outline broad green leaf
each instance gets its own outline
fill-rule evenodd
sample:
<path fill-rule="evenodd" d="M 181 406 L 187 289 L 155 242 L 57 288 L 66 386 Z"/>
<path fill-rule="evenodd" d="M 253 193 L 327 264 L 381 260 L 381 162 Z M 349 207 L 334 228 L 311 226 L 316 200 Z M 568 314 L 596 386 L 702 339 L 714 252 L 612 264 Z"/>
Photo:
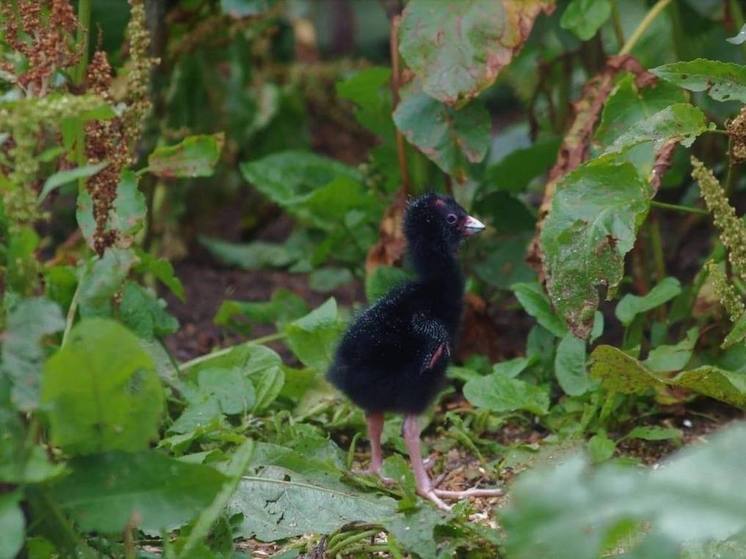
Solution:
<path fill-rule="evenodd" d="M 612 8 L 610 0 L 572 0 L 564 11 L 560 20 L 560 26 L 572 32 L 580 39 L 584 41 L 590 40 L 611 16 Z"/>
<path fill-rule="evenodd" d="M 609 460 L 613 455 L 616 449 L 616 445 L 614 441 L 610 439 L 606 434 L 602 432 L 595 435 L 589 440 L 586 446 L 590 459 L 595 465 Z"/>
<path fill-rule="evenodd" d="M 147 209 L 145 196 L 139 189 L 139 180 L 135 173 L 126 169 L 122 174 L 120 181 L 117 187 L 117 194 L 109 216 L 108 227 L 118 232 L 118 242 L 124 242 L 124 238 L 130 238 L 139 232 L 144 226 Z"/>
<path fill-rule="evenodd" d="M 221 153 L 224 141 L 223 133 L 213 135 L 205 135 L 189 136 L 176 145 L 156 148 L 148 157 L 148 171 L 160 177 L 166 178 L 187 177 L 207 177 L 212 175 Z"/>
<path fill-rule="evenodd" d="M 489 146 L 489 114 L 481 102 L 474 102 L 459 110 L 448 107 L 419 89 L 418 83 L 413 83 L 402 90 L 402 98 L 393 115 L 395 124 L 411 144 L 415 146 L 425 155 L 433 161 L 445 172 L 451 175 L 459 182 L 466 180 L 468 162 L 475 163 L 480 162 L 486 154 Z"/>
<path fill-rule="evenodd" d="M 19 491 L 0 493 L 0 535 L 0 559 L 11 559 L 15 558 L 23 545 L 25 538 L 25 522 L 23 513 L 19 505 L 21 495 Z"/>
<path fill-rule="evenodd" d="M 87 319 L 78 324 L 71 332 L 67 344 L 46 362 L 42 384 L 42 400 L 48 412 L 53 443 L 74 454 L 86 454 L 111 450 L 139 450 L 147 447 L 149 442 L 156 437 L 164 405 L 164 395 L 152 359 L 141 347 L 136 336 L 116 322 L 104 319 Z"/>
<path fill-rule="evenodd" d="M 697 92 L 706 92 L 709 96 L 718 101 L 728 101 L 732 100 L 746 103 L 746 66 L 728 62 L 709 60 L 700 58 L 694 60 L 671 63 L 649 70 L 655 75 L 690 91 Z"/>
<path fill-rule="evenodd" d="M 15 227 L 15 231 L 6 233 L 9 238 L 3 260 L 6 270 L 5 276 L 6 288 L 9 292 L 14 292 L 20 295 L 31 295 L 38 282 L 38 266 L 35 253 L 39 245 L 39 236 L 32 227 Z"/>
<path fill-rule="evenodd" d="M 698 338 L 699 332 L 698 328 L 693 328 L 688 330 L 685 338 L 680 342 L 674 345 L 664 345 L 658 346 L 652 349 L 644 363 L 646 367 L 655 372 L 669 372 L 682 370 L 691 358 Z"/>
<path fill-rule="evenodd" d="M 673 277 L 667 277 L 662 280 L 645 295 L 641 296 L 629 294 L 625 295 L 619 302 L 616 307 L 615 312 L 616 316 L 625 326 L 629 326 L 637 315 L 645 313 L 666 303 L 681 293 L 681 286 L 679 280 Z"/>
<path fill-rule="evenodd" d="M 495 232 L 499 235 L 513 235 L 517 236 L 535 231 L 536 217 L 534 210 L 530 208 L 517 196 L 505 191 L 494 191 L 484 195 L 474 205 L 474 211 L 482 219 L 493 225 Z"/>
<path fill-rule="evenodd" d="M 586 369 L 586 343 L 569 332 L 562 339 L 557 348 L 555 359 L 555 373 L 560 386 L 566 394 L 576 396 L 584 394 L 593 385 Z"/>
<path fill-rule="evenodd" d="M 188 558 L 191 550 L 196 548 L 198 544 L 207 538 L 211 529 L 221 515 L 236 489 L 242 475 L 246 470 L 252 458 L 254 451 L 254 441 L 248 440 L 235 450 L 230 461 L 223 471 L 227 475 L 228 479 L 210 505 L 201 512 L 179 552 L 177 559 Z"/>
<path fill-rule="evenodd" d="M 256 450 L 251 466 L 253 470 L 259 470 L 271 466 L 282 468 L 296 473 L 309 480 L 314 480 L 329 488 L 345 487 L 338 483 L 345 469 L 341 450 L 330 439 L 304 438 L 286 443 L 292 446 L 286 446 L 270 443 L 257 443 Z"/>
<path fill-rule="evenodd" d="M 498 372 L 482 377 L 473 378 L 464 385 L 463 394 L 472 405 L 492 411 L 502 413 L 522 410 L 538 415 L 543 415 L 547 413 L 549 406 L 549 394 L 546 388 L 538 386 L 513 378 L 503 375 Z"/>
<path fill-rule="evenodd" d="M 62 509 L 74 519 L 83 531 L 94 531 L 119 534 L 136 514 L 138 528 L 150 531 L 171 530 L 188 522 L 210 505 L 227 480 L 225 476 L 210 466 L 186 463 L 166 456 L 154 451 L 144 451 L 136 453 L 112 452 L 76 458 L 70 462 L 72 474 L 50 487 L 50 496 Z"/>
<path fill-rule="evenodd" d="M 185 293 L 183 285 L 180 280 L 175 274 L 173 266 L 168 260 L 161 258 L 157 258 L 150 254 L 143 251 L 137 251 L 139 262 L 136 267 L 139 272 L 146 273 L 150 273 L 162 283 L 178 298 L 182 301 L 185 301 Z"/>
<path fill-rule="evenodd" d="M 480 279 L 499 289 L 508 290 L 513 285 L 519 283 L 529 283 L 535 281 L 536 273 L 527 265 L 525 257 L 528 245 L 534 233 L 526 231 L 512 236 L 501 239 L 499 243 L 491 243 L 486 254 L 473 263 L 474 271 Z"/>
<path fill-rule="evenodd" d="M 323 267 L 315 270 L 309 274 L 309 287 L 314 291 L 321 293 L 328 293 L 333 291 L 346 284 L 351 283 L 354 279 L 353 275 L 347 268 L 329 267 Z"/>
<path fill-rule="evenodd" d="M 268 347 L 251 343 L 237 345 L 199 357 L 182 366 L 181 371 L 187 379 L 197 382 L 199 372 L 206 369 L 223 368 L 221 369 L 239 368 L 249 374 L 255 374 L 271 368 L 282 366 L 282 361 L 279 355 Z"/>
<path fill-rule="evenodd" d="M 651 441 L 672 440 L 681 440 L 682 436 L 681 430 L 674 428 L 670 428 L 658 426 L 638 426 L 633 429 L 627 434 L 625 438 L 633 438 Z"/>
<path fill-rule="evenodd" d="M 527 313 L 536 319 L 539 324 L 548 330 L 557 337 L 563 338 L 567 332 L 567 329 L 560 318 L 556 315 L 547 296 L 539 283 L 519 283 L 511 286 L 511 289 L 522 306 Z"/>
<path fill-rule="evenodd" d="M 560 142 L 557 137 L 538 141 L 530 147 L 515 150 L 496 163 L 491 164 L 485 171 L 485 185 L 481 187 L 481 191 L 486 193 L 495 190 L 517 193 L 523 192 L 533 179 L 542 175 L 547 172 L 555 161 Z"/>
<path fill-rule="evenodd" d="M 366 275 L 365 286 L 366 299 L 371 304 L 375 302 L 396 287 L 404 283 L 412 278 L 411 274 L 400 268 L 389 266 L 378 266 L 370 273 Z"/>
<path fill-rule="evenodd" d="M 567 175 L 560 183 L 553 199 L 552 208 L 544 223 L 541 238 L 544 255 L 544 267 L 547 278 L 547 288 L 554 307 L 565 319 L 575 335 L 584 339 L 590 334 L 596 309 L 599 301 L 598 286 L 606 285 L 608 298 L 612 298 L 623 275 L 624 256 L 633 248 L 637 231 L 649 209 L 650 188 L 630 163 L 619 163 L 605 157 L 588 162 Z"/>
<path fill-rule="evenodd" d="M 391 69 L 383 67 L 371 67 L 359 71 L 342 81 L 336 83 L 336 90 L 339 97 L 353 102 L 356 106 L 355 116 L 361 124 L 385 141 L 390 141 L 394 136 L 394 128 L 391 118 L 392 109 L 390 89 Z"/>
<path fill-rule="evenodd" d="M 533 359 L 526 357 L 519 357 L 513 359 L 494 364 L 492 370 L 494 374 L 499 374 L 511 378 L 515 378 L 528 367 L 532 364 Z"/>
<path fill-rule="evenodd" d="M 438 548 L 434 533 L 437 526 L 447 524 L 443 516 L 429 506 L 421 506 L 417 510 L 399 515 L 383 523 L 384 528 L 396 538 L 397 543 L 404 547 L 408 551 L 414 553 L 422 559 L 434 559 L 438 556 Z"/>
<path fill-rule="evenodd" d="M 0 483 L 9 484 L 33 484 L 49 480 L 61 474 L 64 470 L 64 464 L 51 464 L 43 446 L 28 444 L 26 430 L 20 419 L 20 415 L 14 410 L 6 409 L 0 404 Z"/>
<path fill-rule="evenodd" d="M 89 262 L 80 280 L 79 288 L 79 309 L 81 317 L 104 317 L 111 316 L 113 312 L 112 299 L 122 285 L 136 261 L 136 256 L 130 250 L 113 248 L 106 251 L 102 257 L 93 261 Z"/>
<path fill-rule="evenodd" d="M 677 103 L 671 105 L 643 120 L 636 123 L 623 133 L 606 149 L 603 153 L 613 153 L 621 151 L 642 143 L 651 142 L 655 151 L 660 150 L 668 141 L 675 141 L 686 147 L 691 146 L 695 138 L 708 129 L 705 115 L 700 109 L 688 103 Z"/>
<path fill-rule="evenodd" d="M 51 192 L 57 188 L 82 178 L 87 178 L 94 175 L 104 168 L 109 164 L 106 160 L 99 163 L 86 165 L 70 169 L 59 171 L 55 173 L 47 178 L 37 199 L 37 203 L 41 204 Z"/>
<path fill-rule="evenodd" d="M 525 474 L 514 484 L 509 508 L 504 512 L 503 519 L 507 534 L 506 551 L 512 559 L 551 557 L 557 559 L 594 559 L 606 553 L 620 535 L 644 522 L 645 530 L 635 529 L 625 547 L 629 551 L 648 538 L 660 536 L 679 545 L 701 543 L 728 538 L 746 528 L 746 498 L 742 492 L 734 490 L 746 474 L 746 427 L 739 425 L 715 437 L 708 444 L 694 446 L 677 454 L 662 467 L 655 470 L 641 470 L 610 464 L 592 470 L 581 457 L 574 457 L 558 466 Z M 659 543 L 657 553 L 633 557 L 661 557 Z M 678 557 L 676 553 L 664 557 Z"/>
<path fill-rule="evenodd" d="M 232 300 L 224 300 L 218 310 L 213 320 L 216 325 L 226 326 L 236 324 L 250 326 L 254 324 L 276 324 L 280 327 L 291 321 L 301 317 L 309 312 L 308 306 L 300 296 L 284 288 L 280 288 L 274 291 L 269 301 L 251 302 Z"/>
<path fill-rule="evenodd" d="M 241 414 L 250 410 L 256 401 L 252 385 L 240 369 L 234 368 L 232 369 L 204 369 L 199 372 L 198 379 L 198 384 L 200 392 L 216 399 L 223 414 L 230 415 Z"/>
<path fill-rule="evenodd" d="M 75 267 L 67 265 L 56 265 L 45 270 L 44 277 L 45 294 L 47 298 L 58 304 L 63 309 L 68 309 L 72 302 L 78 283 L 78 279 Z"/>
<path fill-rule="evenodd" d="M 33 411 L 38 407 L 42 364 L 45 358 L 45 351 L 42 344 L 45 337 L 65 329 L 65 322 L 59 307 L 54 303 L 42 297 L 22 300 L 10 310 L 6 320 L 2 346 L 2 364 L 0 372 L 12 382 L 11 397 L 13 403 L 20 411 Z"/>
<path fill-rule="evenodd" d="M 397 507 L 393 499 L 347 490 L 327 488 L 288 471 L 274 468 L 265 470 L 262 476 L 243 476 L 228 510 L 232 513 L 240 512 L 244 515 L 238 533 L 243 537 L 254 537 L 261 541 L 275 541 L 307 533 L 326 534 L 334 532 L 344 525 L 355 522 L 376 523 L 394 515 Z"/>
<path fill-rule="evenodd" d="M 293 352 L 305 365 L 313 368 L 318 372 L 324 372 L 331 362 L 335 346 L 342 329 L 338 316 L 336 301 L 331 298 L 307 315 L 286 325 L 284 331 L 287 336 L 287 344 Z"/>
<path fill-rule="evenodd" d="M 278 366 L 251 373 L 249 377 L 253 385 L 255 394 L 255 402 L 253 408 L 253 413 L 257 414 L 265 410 L 268 406 L 274 402 L 281 392 L 285 384 L 285 373 L 283 369 Z"/>
<path fill-rule="evenodd" d="M 140 337 L 149 340 L 162 337 L 177 331 L 179 326 L 178 321 L 166 309 L 166 302 L 148 290 L 133 282 L 126 282 L 122 292 L 121 302 L 119 308 L 119 316 L 122 322 Z"/>
<path fill-rule="evenodd" d="M 292 258 L 282 244 L 259 241 L 248 243 L 232 243 L 209 237 L 199 236 L 199 242 L 214 256 L 221 262 L 247 270 L 253 270 L 268 267 L 284 267 L 292 263 Z"/>
<path fill-rule="evenodd" d="M 455 104 L 475 97 L 492 83 L 521 47 L 530 32 L 534 20 L 542 10 L 548 13 L 552 12 L 553 2 L 539 0 L 463 0 L 459 2 L 434 2 L 430 0 L 410 0 L 403 13 L 400 28 L 399 49 L 407 64 L 423 81 L 424 93 L 444 103 Z"/>
<path fill-rule="evenodd" d="M 601 380 L 604 387 L 611 391 L 627 394 L 639 394 L 651 389 L 660 389 L 669 386 L 685 388 L 699 394 L 713 398 L 741 408 L 746 408 L 746 374 L 733 372 L 707 365 L 682 372 L 673 377 L 667 377 L 654 373 L 637 360 L 612 346 L 600 345 L 591 355 L 591 375 Z"/>

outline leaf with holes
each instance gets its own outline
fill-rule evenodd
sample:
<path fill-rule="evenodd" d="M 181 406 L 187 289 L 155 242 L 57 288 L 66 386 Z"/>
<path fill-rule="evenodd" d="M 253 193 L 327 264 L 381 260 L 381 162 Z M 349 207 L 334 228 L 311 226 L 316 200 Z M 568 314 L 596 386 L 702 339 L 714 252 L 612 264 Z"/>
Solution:
<path fill-rule="evenodd" d="M 677 62 L 653 68 L 651 72 L 661 78 L 693 92 L 706 92 L 709 96 L 718 101 L 725 101 L 734 100 L 746 104 L 746 66 L 738 64 L 700 58 L 696 60 Z"/>
<path fill-rule="evenodd" d="M 224 141 L 224 134 L 190 136 L 173 146 L 164 146 L 156 148 L 149 156 L 147 170 L 151 173 L 164 178 L 208 177 L 212 175 L 221 153 Z"/>

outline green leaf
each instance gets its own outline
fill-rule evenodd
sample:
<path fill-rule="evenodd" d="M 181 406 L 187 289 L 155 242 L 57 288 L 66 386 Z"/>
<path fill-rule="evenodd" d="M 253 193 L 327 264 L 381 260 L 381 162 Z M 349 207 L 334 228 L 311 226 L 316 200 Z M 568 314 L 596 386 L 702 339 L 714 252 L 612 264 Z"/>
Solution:
<path fill-rule="evenodd" d="M 86 165 L 70 169 L 59 171 L 53 174 L 47 178 L 36 202 L 40 204 L 45 200 L 49 193 L 57 188 L 82 178 L 87 178 L 96 174 L 109 164 L 106 160 L 99 163 Z"/>
<path fill-rule="evenodd" d="M 162 283 L 181 301 L 185 301 L 185 293 L 183 285 L 180 280 L 175 274 L 172 264 L 166 259 L 156 257 L 143 251 L 137 251 L 139 262 L 135 268 L 142 273 L 150 273 Z"/>
<path fill-rule="evenodd" d="M 214 324 L 224 326 L 246 322 L 250 325 L 257 324 L 271 324 L 276 323 L 279 327 L 308 313 L 309 309 L 304 300 L 296 294 L 284 288 L 280 288 L 274 291 L 269 301 L 253 302 L 248 302 L 233 300 L 224 300 L 218 310 L 214 318 Z"/>
<path fill-rule="evenodd" d="M 533 179 L 546 173 L 555 162 L 560 144 L 560 140 L 556 138 L 551 138 L 538 141 L 529 147 L 514 150 L 498 162 L 490 165 L 485 172 L 485 184 L 482 188 L 482 193 L 490 192 L 494 190 L 505 191 L 516 194 L 524 191 Z"/>
<path fill-rule="evenodd" d="M 464 0 L 460 2 L 433 2 L 429 0 L 411 0 L 406 6 L 402 16 L 399 40 L 399 49 L 408 66 L 423 80 L 424 93 L 444 103 L 454 104 L 473 98 L 494 82 L 499 73 L 511 60 L 528 36 L 534 20 L 543 9 L 548 13 L 552 11 L 552 3 L 540 0 L 506 1 L 496 2 L 492 0 Z"/>
<path fill-rule="evenodd" d="M 149 172 L 163 178 L 190 177 L 208 177 L 213 175 L 214 168 L 220 157 L 224 141 L 224 134 L 216 134 L 212 135 L 199 135 L 187 137 L 177 145 L 157 148 L 149 155 L 147 168 Z"/>
<path fill-rule="evenodd" d="M 319 372 L 325 371 L 331 362 L 335 346 L 342 329 L 338 316 L 335 298 L 331 298 L 307 315 L 292 322 L 285 326 L 284 331 L 287 336 L 287 344 L 293 352 L 305 365 L 313 368 Z"/>
<path fill-rule="evenodd" d="M 392 108 L 390 90 L 391 69 L 384 67 L 371 67 L 359 71 L 342 81 L 336 83 L 336 90 L 339 97 L 353 102 L 356 106 L 355 116 L 362 125 L 385 141 L 390 141 L 394 136 L 394 128 L 391 118 Z"/>
<path fill-rule="evenodd" d="M 746 313 L 744 313 L 735 324 L 732 329 L 726 337 L 722 345 L 724 349 L 731 347 L 742 341 L 746 338 Z"/>
<path fill-rule="evenodd" d="M 696 327 L 688 330 L 685 338 L 677 344 L 673 345 L 662 345 L 652 349 L 644 363 L 647 368 L 655 372 L 669 372 L 682 370 L 691 359 L 699 335 L 699 331 Z"/>
<path fill-rule="evenodd" d="M 212 527 L 223 513 L 225 508 L 239 484 L 241 477 L 246 470 L 252 458 L 254 451 L 253 441 L 249 440 L 236 449 L 229 463 L 223 471 L 228 477 L 222 488 L 208 507 L 201 512 L 185 541 L 176 559 L 182 559 L 188 557 L 192 549 L 207 538 Z"/>
<path fill-rule="evenodd" d="M 204 369 L 199 372 L 198 383 L 200 392 L 215 398 L 219 404 L 221 412 L 228 415 L 242 414 L 248 411 L 254 406 L 255 398 L 253 387 L 241 370 L 237 368 L 231 369 Z"/>
<path fill-rule="evenodd" d="M 82 320 L 72 331 L 67 344 L 47 361 L 42 382 L 42 400 L 48 412 L 53 443 L 74 454 L 83 454 L 113 450 L 136 451 L 144 448 L 156 437 L 164 404 L 164 396 L 152 359 L 141 347 L 136 336 L 115 321 L 102 319 Z"/>
<path fill-rule="evenodd" d="M 591 461 L 595 464 L 599 464 L 608 460 L 612 457 L 616 449 L 616 445 L 614 441 L 608 438 L 606 434 L 602 432 L 595 435 L 589 440 L 586 446 Z"/>
<path fill-rule="evenodd" d="M 519 283 L 530 283 L 536 280 L 536 273 L 527 265 L 525 258 L 528 245 L 533 235 L 533 231 L 525 232 L 502 238 L 499 243 L 493 243 L 485 255 L 473 264 L 475 272 L 479 278 L 493 286 L 505 290 L 510 289 L 512 285 Z"/>
<path fill-rule="evenodd" d="M 328 293 L 335 290 L 344 285 L 351 283 L 354 279 L 353 275 L 347 268 L 329 267 L 315 269 L 309 276 L 309 287 L 314 291 L 321 293 Z"/>
<path fill-rule="evenodd" d="M 64 469 L 64 464 L 51 464 L 44 448 L 38 445 L 29 445 L 27 440 L 28 436 L 25 428 L 20 419 L 20 415 L 14 410 L 7 409 L 0 405 L 0 482 L 7 484 L 33 484 L 49 480 L 60 474 Z"/>
<path fill-rule="evenodd" d="M 168 457 L 154 451 L 145 451 L 137 453 L 113 452 L 76 458 L 69 463 L 72 474 L 50 487 L 51 498 L 68 514 L 75 520 L 83 531 L 96 531 L 104 533 L 120 533 L 135 515 L 139 529 L 151 531 L 170 530 L 187 523 L 210 505 L 227 480 L 225 476 L 209 466 L 188 463 Z"/>
<path fill-rule="evenodd" d="M 25 522 L 23 513 L 19 505 L 21 495 L 19 491 L 0 494 L 0 533 L 2 536 L 0 539 L 0 559 L 11 559 L 15 558 L 23 545 L 25 538 Z"/>
<path fill-rule="evenodd" d="M 609 0 L 572 0 L 563 13 L 559 23 L 561 27 L 572 32 L 580 39 L 584 41 L 591 39 L 610 17 L 612 11 L 612 7 Z"/>
<path fill-rule="evenodd" d="M 569 331 L 559 343 L 555 358 L 555 373 L 561 388 L 567 395 L 578 396 L 588 391 L 592 384 L 586 369 L 586 342 L 578 338 Z"/>
<path fill-rule="evenodd" d="M 666 303 L 681 293 L 681 285 L 677 278 L 667 277 L 662 280 L 644 296 L 639 296 L 628 294 L 622 297 L 615 310 L 616 317 L 620 320 L 625 327 L 629 326 L 637 315 L 645 313 Z"/>
<path fill-rule="evenodd" d="M 519 283 L 511 286 L 511 289 L 522 306 L 527 313 L 536 319 L 539 324 L 548 330 L 557 337 L 563 338 L 567 332 L 567 328 L 562 321 L 555 313 L 552 308 L 551 304 L 542 287 L 539 283 Z"/>
<path fill-rule="evenodd" d="M 16 408 L 22 411 L 33 411 L 38 407 L 42 364 L 45 358 L 45 351 L 42 344 L 45 337 L 65 329 L 65 322 L 59 307 L 54 303 L 42 297 L 22 300 L 10 310 L 7 318 L 2 347 L 2 364 L 0 371 L 12 382 L 11 399 Z"/>
<path fill-rule="evenodd" d="M 433 161 L 445 172 L 451 175 L 459 182 L 463 182 L 466 178 L 468 162 L 475 163 L 480 162 L 486 154 L 489 146 L 489 114 L 481 102 L 474 102 L 459 110 L 448 107 L 419 89 L 418 84 L 414 83 L 402 89 L 402 98 L 393 115 L 395 124 L 411 144 L 415 146 L 425 155 Z"/>
<path fill-rule="evenodd" d="M 148 290 L 133 282 L 126 282 L 122 292 L 122 297 L 119 309 L 119 315 L 122 322 L 140 337 L 149 340 L 162 337 L 177 331 L 179 326 L 178 321 L 166 309 L 166 302 L 156 296 Z"/>
<path fill-rule="evenodd" d="M 139 180 L 136 174 L 129 170 L 125 170 L 122 174 L 120 181 L 117 187 L 117 194 L 109 217 L 108 228 L 118 232 L 118 242 L 123 242 L 123 238 L 130 238 L 139 232 L 144 226 L 147 210 L 145 195 L 138 189 Z"/>
<path fill-rule="evenodd" d="M 594 559 L 617 547 L 619 536 L 625 533 L 631 536 L 623 546 L 628 553 L 640 544 L 657 542 L 653 538 L 662 537 L 680 546 L 723 540 L 746 528 L 746 498 L 742 492 L 734 490 L 746 474 L 746 427 L 739 425 L 715 437 L 709 443 L 693 446 L 677 454 L 662 467 L 654 470 L 642 470 L 609 464 L 591 470 L 583 459 L 576 457 L 548 470 L 530 472 L 520 477 L 513 488 L 509 507 L 502 516 L 507 533 L 506 552 L 512 559 L 551 557 L 558 559 Z M 649 554 L 643 557 L 662 557 L 659 543 Z M 679 552 L 662 556 L 678 558 Z M 642 524 L 644 530 L 634 529 Z"/>
<path fill-rule="evenodd" d="M 520 357 L 494 364 L 492 370 L 494 374 L 499 374 L 511 378 L 515 378 L 528 367 L 532 364 L 533 360 L 532 358 L 524 357 Z"/>
<path fill-rule="evenodd" d="M 732 100 L 746 103 L 746 67 L 739 64 L 710 60 L 700 58 L 694 60 L 671 63 L 651 69 L 650 71 L 657 76 L 690 91 L 697 92 L 706 92 L 709 96 L 718 101 L 728 101 Z"/>
<path fill-rule="evenodd" d="M 467 400 L 474 406 L 501 413 L 523 410 L 538 415 L 543 415 L 547 413 L 549 405 L 549 395 L 546 388 L 534 385 L 517 379 L 511 378 L 498 372 L 482 377 L 473 378 L 464 385 L 463 393 Z"/>
<path fill-rule="evenodd" d="M 638 426 L 631 430 L 626 436 L 626 438 L 633 438 L 651 441 L 674 440 L 681 440 L 682 436 L 681 430 L 674 428 L 670 428 L 658 426 Z"/>
<path fill-rule="evenodd" d="M 433 559 L 438 557 L 438 547 L 434 533 L 437 526 L 446 524 L 445 518 L 431 507 L 421 507 L 416 510 L 399 515 L 383 523 L 384 528 L 396 538 L 396 542 L 410 552 L 415 553 L 422 559 Z"/>
<path fill-rule="evenodd" d="M 395 500 L 346 490 L 328 488 L 307 480 L 298 475 L 279 469 L 267 469 L 261 477 L 243 476 L 228 510 L 232 513 L 239 512 L 244 515 L 238 533 L 244 537 L 254 537 L 261 541 L 275 541 L 307 533 L 328 534 L 334 532 L 344 525 L 354 522 L 377 523 L 393 515 L 396 509 Z"/>
<path fill-rule="evenodd" d="M 370 273 L 366 275 L 365 287 L 366 299 L 371 304 L 375 302 L 396 287 L 404 283 L 412 278 L 411 274 L 400 268 L 389 266 L 378 266 Z"/>
<path fill-rule="evenodd" d="M 636 123 L 618 137 L 604 152 L 605 154 L 619 152 L 642 143 L 651 142 L 655 151 L 660 150 L 667 142 L 674 141 L 679 143 L 688 148 L 699 135 L 708 129 L 705 115 L 700 109 L 688 103 L 677 103 L 671 105 L 643 120 Z"/>
<path fill-rule="evenodd" d="M 552 208 L 544 223 L 541 240 L 545 257 L 544 262 L 548 291 L 554 307 L 565 319 L 575 335 L 585 340 L 590 333 L 599 299 L 597 287 L 605 284 L 609 298 L 613 297 L 623 274 L 624 257 L 633 247 L 638 229 L 649 209 L 650 189 L 631 164 L 616 162 L 608 158 L 599 158 L 583 165 L 567 175 L 561 182 L 553 199 Z"/>
<path fill-rule="evenodd" d="M 245 270 L 254 270 L 269 267 L 284 267 L 292 263 L 292 259 L 282 243 L 272 243 L 260 241 L 256 241 L 249 243 L 232 243 L 209 237 L 200 236 L 199 241 L 214 257 L 224 264 L 233 265 Z"/>
<path fill-rule="evenodd" d="M 719 400 L 740 408 L 746 408 L 746 374 L 733 372 L 712 366 L 702 366 L 692 370 L 684 371 L 673 377 L 667 377 L 655 374 L 638 361 L 617 348 L 601 344 L 591 353 L 591 376 L 601 379 L 603 387 L 611 391 L 627 394 L 640 394 L 652 389 L 656 390 L 670 386 L 682 388 Z"/>
<path fill-rule="evenodd" d="M 79 286 L 79 310 L 82 317 L 91 317 L 95 316 L 104 317 L 111 316 L 113 312 L 112 299 L 122 285 L 136 261 L 136 257 L 132 251 L 124 249 L 111 248 L 100 258 L 88 263 L 87 267 L 83 273 Z"/>

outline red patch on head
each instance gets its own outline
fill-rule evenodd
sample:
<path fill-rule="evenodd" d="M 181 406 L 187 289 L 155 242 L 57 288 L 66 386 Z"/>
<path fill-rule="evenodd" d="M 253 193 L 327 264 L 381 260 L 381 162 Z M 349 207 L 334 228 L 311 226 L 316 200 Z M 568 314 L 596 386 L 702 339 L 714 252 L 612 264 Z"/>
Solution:
<path fill-rule="evenodd" d="M 436 207 L 445 207 L 446 205 L 445 201 L 439 198 L 436 198 L 433 203 Z"/>

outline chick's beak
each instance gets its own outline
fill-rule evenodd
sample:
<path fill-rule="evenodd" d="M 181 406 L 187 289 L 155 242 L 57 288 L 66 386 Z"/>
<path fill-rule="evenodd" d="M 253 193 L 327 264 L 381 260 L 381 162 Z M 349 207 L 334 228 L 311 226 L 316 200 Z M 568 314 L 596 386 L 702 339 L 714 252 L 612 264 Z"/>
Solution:
<path fill-rule="evenodd" d="M 464 235 L 469 236 L 475 235 L 485 229 L 485 225 L 477 219 L 471 216 L 467 216 L 466 220 L 463 227 Z"/>

